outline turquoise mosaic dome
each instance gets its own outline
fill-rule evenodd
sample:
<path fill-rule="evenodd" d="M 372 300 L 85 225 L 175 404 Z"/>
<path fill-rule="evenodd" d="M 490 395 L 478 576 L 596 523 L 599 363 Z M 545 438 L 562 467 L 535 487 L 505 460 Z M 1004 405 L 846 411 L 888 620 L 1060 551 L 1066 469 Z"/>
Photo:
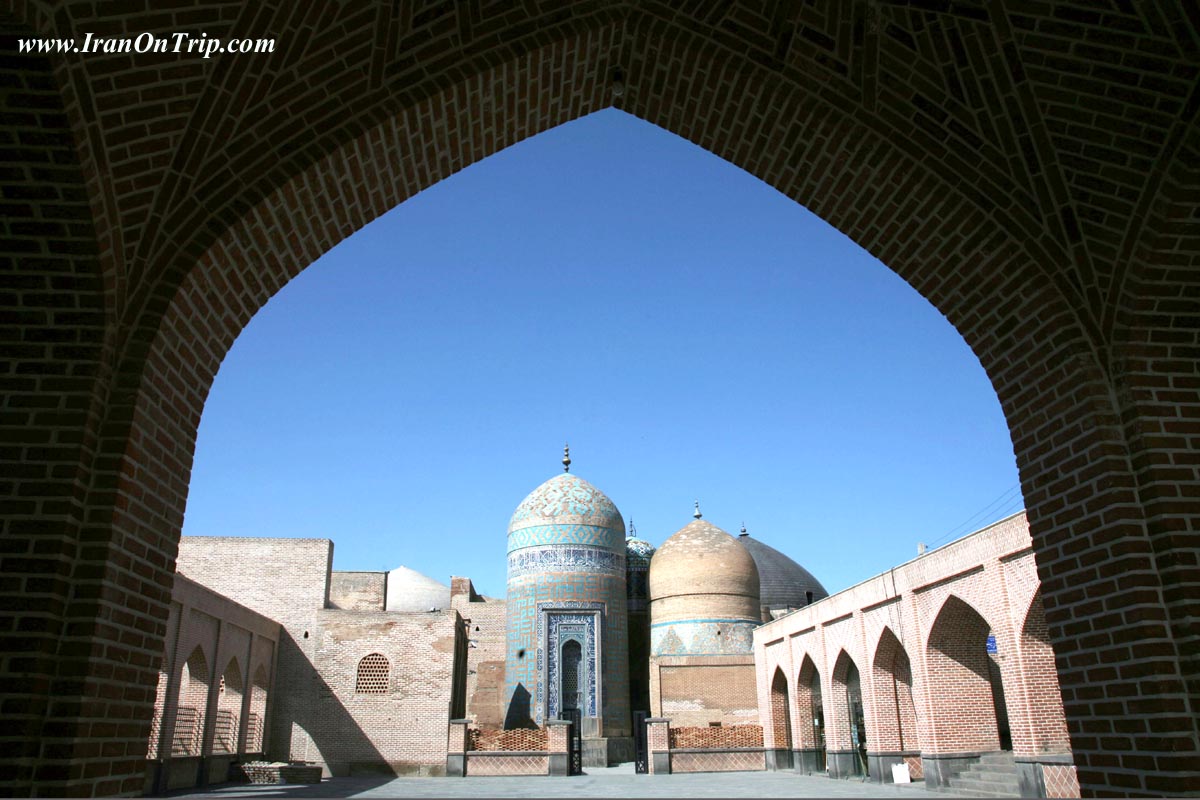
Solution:
<path fill-rule="evenodd" d="M 626 540 L 626 551 L 627 563 L 630 567 L 639 566 L 645 568 L 649 567 L 650 561 L 655 552 L 655 548 L 647 541 L 637 538 L 630 538 Z"/>
<path fill-rule="evenodd" d="M 508 529 L 509 551 L 522 547 L 553 543 L 562 544 L 576 543 L 597 545 L 621 552 L 625 551 L 625 526 L 622 516 L 613 503 L 605 494 L 585 480 L 564 472 L 548 480 L 539 486 L 522 501 L 513 514 Z M 553 541 L 543 541 L 552 529 L 554 533 Z"/>

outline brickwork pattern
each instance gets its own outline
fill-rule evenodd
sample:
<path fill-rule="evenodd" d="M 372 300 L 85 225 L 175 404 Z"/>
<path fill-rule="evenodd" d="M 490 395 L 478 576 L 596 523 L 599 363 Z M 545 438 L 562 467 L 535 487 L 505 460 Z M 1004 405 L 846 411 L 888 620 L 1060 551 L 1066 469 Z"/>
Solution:
<path fill-rule="evenodd" d="M 826 748 L 847 750 L 851 745 L 846 696 L 852 663 L 859 671 L 868 752 L 937 754 L 976 753 L 1000 748 L 990 665 L 998 666 L 1015 755 L 1035 760 L 1041 754 L 1069 754 L 1052 657 L 1040 631 L 1046 629 L 1024 515 L 1016 515 L 915 560 L 761 627 L 755 634 L 760 711 L 767 747 L 775 746 L 769 711 L 771 681 L 776 673 L 788 676 L 795 747 L 821 747 L 821 731 L 812 722 L 823 715 Z M 989 632 L 996 634 L 997 652 L 989 656 L 986 643 Z M 914 775 L 923 774 L 916 755 L 907 758 Z M 817 712 L 818 691 L 823 713 Z M 850 654 L 863 652 L 863 661 Z"/>
<path fill-rule="evenodd" d="M 546 728 L 531 729 L 487 730 L 475 728 L 468 728 L 468 751 L 549 751 L 549 736 Z"/>
<path fill-rule="evenodd" d="M 671 771 L 680 773 L 697 772 L 760 771 L 765 770 L 765 759 L 763 751 L 743 752 L 732 751 L 708 753 L 690 753 L 673 751 L 671 755 Z"/>
<path fill-rule="evenodd" d="M 915 706 L 913 700 L 911 663 L 903 647 L 890 628 L 885 628 L 878 645 L 872 667 L 872 674 L 874 702 L 871 708 L 875 724 L 874 729 L 877 739 L 872 742 L 873 749 L 884 751 L 920 750 Z M 1052 675 L 1052 667 L 1047 672 Z"/>
<path fill-rule="evenodd" d="M 672 719 L 677 725 L 705 725 L 716 722 L 724 724 L 743 724 L 756 720 L 758 715 L 758 704 L 752 656 L 662 656 L 649 659 L 650 688 L 650 710 L 653 715 Z"/>
<path fill-rule="evenodd" d="M 333 571 L 330 577 L 329 602 L 331 607 L 344 610 L 384 611 L 386 603 L 388 574 L 381 572 L 345 572 Z"/>
<path fill-rule="evenodd" d="M 442 774 L 446 763 L 446 734 L 455 687 L 455 662 L 464 633 L 457 611 L 430 613 L 352 612 L 328 609 L 316 613 L 310 639 L 313 643 L 313 658 L 303 712 L 291 721 L 304 732 L 301 739 L 293 738 L 292 748 L 305 747 L 296 757 L 325 764 L 332 774 L 345 774 L 357 765 L 377 767 L 384 764 L 401 774 Z M 378 682 L 371 684 L 372 692 L 358 692 L 359 667 L 369 655 L 387 660 L 390 678 L 385 692 L 378 693 Z"/>
<path fill-rule="evenodd" d="M 1073 798 L 1081 796 L 1075 765 L 1054 765 L 1044 764 L 1041 768 L 1047 798 Z"/>
<path fill-rule="evenodd" d="M 178 572 L 222 595 L 237 598 L 238 602 L 283 626 L 276 667 L 278 684 L 293 688 L 275 695 L 266 733 L 268 759 L 278 761 L 305 759 L 315 748 L 297 720 L 307 719 L 320 691 L 314 680 L 312 665 L 316 616 L 327 604 L 332 560 L 332 541 L 320 539 L 276 539 L 229 537 L 183 537 L 179 543 Z M 257 565 L 253 571 L 236 568 L 249 562 Z"/>
<path fill-rule="evenodd" d="M 531 754 L 498 756 L 475 753 L 466 755 L 466 775 L 471 776 L 508 776 L 547 775 L 549 771 L 549 756 L 544 754 Z"/>
<path fill-rule="evenodd" d="M 824 747 L 824 734 L 823 727 L 817 725 L 815 721 L 823 716 L 823 696 L 820 683 L 821 677 L 811 656 L 805 653 L 798 672 L 794 690 L 793 734 L 796 747 L 807 749 Z M 779 747 L 773 737 L 768 742 L 769 747 Z"/>
<path fill-rule="evenodd" d="M 452 606 L 463 617 L 468 643 L 466 668 L 465 715 L 479 725 L 486 727 L 500 727 L 504 725 L 505 709 L 506 604 L 501 601 L 470 601 L 465 594 L 452 597 Z"/>
<path fill-rule="evenodd" d="M 706 748 L 719 749 L 742 748 L 763 748 L 763 728 L 759 725 L 729 725 L 697 727 L 676 727 L 672 725 L 669 731 L 670 748 Z"/>
<path fill-rule="evenodd" d="M 278 53 L 241 62 L 129 55 L 9 60 L 5 125 L 3 312 L 6 480 L 4 580 L 19 603 L 3 612 L 5 712 L 3 787 L 77 793 L 138 792 L 196 428 L 213 375 L 241 328 L 280 286 L 340 240 L 409 196 L 503 147 L 590 111 L 615 105 L 726 158 L 814 211 L 896 271 L 954 324 L 988 371 L 1009 423 L 1033 532 L 1044 609 L 1083 792 L 1184 793 L 1196 787 L 1198 574 L 1192 535 L 1200 515 L 1194 421 L 1200 407 L 1193 302 L 1200 284 L 1200 127 L 1196 119 L 1197 25 L 1190 3 L 816 4 L 767 12 L 755 4 L 431 3 L 427 8 L 184 3 L 141 16 L 121 5 L 67 0 L 57 7 L 10 2 L 5 16 L 42 35 L 169 33 L 183 26 L 217 36 L 273 35 Z"/>
<path fill-rule="evenodd" d="M 211 782 L 226 780 L 222 770 L 232 757 L 261 752 L 267 699 L 281 626 L 276 623 L 177 574 L 173 585 L 167 638 L 154 713 L 155 722 L 147 748 L 157 763 L 146 765 L 146 792 L 195 786 L 197 778 L 195 758 L 217 756 L 208 761 Z M 246 689 L 247 663 L 253 670 L 254 684 Z"/>
<path fill-rule="evenodd" d="M 769 715 L 771 720 L 772 734 L 771 739 L 774 747 L 790 749 L 792 745 L 791 704 L 789 697 L 787 680 L 781 669 L 777 668 L 772 678 L 770 694 L 770 708 Z"/>

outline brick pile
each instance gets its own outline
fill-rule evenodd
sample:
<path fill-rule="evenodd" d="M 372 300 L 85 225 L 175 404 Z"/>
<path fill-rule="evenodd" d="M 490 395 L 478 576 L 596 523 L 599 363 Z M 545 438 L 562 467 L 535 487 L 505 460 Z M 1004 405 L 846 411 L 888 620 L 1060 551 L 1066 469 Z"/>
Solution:
<path fill-rule="evenodd" d="M 545 728 L 533 729 L 489 730 L 470 728 L 468 732 L 468 750 L 473 751 L 533 751 L 544 752 L 549 750 L 548 735 Z"/>
<path fill-rule="evenodd" d="M 734 726 L 682 727 L 670 729 L 670 747 L 674 749 L 701 748 L 716 749 L 759 748 L 763 747 L 763 731 L 761 725 L 736 725 Z"/>

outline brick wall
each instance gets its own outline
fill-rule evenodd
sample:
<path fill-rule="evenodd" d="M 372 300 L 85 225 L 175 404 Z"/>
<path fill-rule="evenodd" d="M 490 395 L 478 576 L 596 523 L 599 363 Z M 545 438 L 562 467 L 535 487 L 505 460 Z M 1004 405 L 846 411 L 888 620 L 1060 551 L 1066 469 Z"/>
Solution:
<path fill-rule="evenodd" d="M 486 600 L 475 593 L 468 578 L 452 578 L 452 607 L 463 616 L 467 639 L 466 683 L 465 688 L 466 716 L 480 727 L 503 727 L 506 709 L 504 693 L 505 682 L 506 634 L 506 603 L 492 599 Z"/>
<path fill-rule="evenodd" d="M 293 748 L 304 747 L 296 756 L 326 765 L 328 772 L 338 775 L 386 767 L 399 774 L 443 774 L 445 766 L 447 729 L 454 694 L 455 662 L 463 634 L 460 618 L 454 610 L 433 613 L 353 612 L 326 609 L 317 614 L 311 636 L 314 669 L 308 683 L 293 688 L 303 700 L 303 710 L 292 722 L 304 732 L 300 743 L 293 737 Z M 369 655 L 382 655 L 387 665 L 386 681 L 382 693 L 357 692 L 360 662 Z"/>
<path fill-rule="evenodd" d="M 188 3 L 146 16 L 119 5 L 68 0 L 52 14 L 39 4 L 9 3 L 7 15 L 41 34 L 131 35 L 180 29 L 278 38 L 278 53 L 239 62 L 132 55 L 8 60 L 5 170 L 3 314 L 6 492 L 4 580 L 18 603 L 3 612 L 5 711 L 15 722 L 4 740 L 4 787 L 79 793 L 137 792 L 197 425 L 214 374 L 241 329 L 279 287 L 339 241 L 402 200 L 501 148 L 590 111 L 615 105 L 724 157 L 821 216 L 897 272 L 955 325 L 989 374 L 1009 423 L 1032 527 L 1044 608 L 1082 791 L 1156 794 L 1194 791 L 1199 742 L 1194 653 L 1199 586 L 1193 535 L 1200 512 L 1194 418 L 1200 405 L 1193 303 L 1200 280 L 1200 129 L 1193 100 L 1198 65 L 1189 3 L 1008 5 L 807 4 L 777 15 L 741 2 L 683 9 L 669 4 L 434 4 L 424 14 L 404 5 L 259 9 L 254 3 Z"/>
<path fill-rule="evenodd" d="M 166 649 L 163 656 L 148 752 L 153 761 L 147 767 L 144 791 L 153 795 L 167 790 L 195 786 L 200 777 L 190 759 L 224 754 L 230 756 L 261 753 L 263 734 L 260 726 L 266 715 L 266 702 L 274 676 L 281 625 L 179 574 L 175 577 Z M 216 766 L 216 783 L 226 779 Z"/>
<path fill-rule="evenodd" d="M 717 749 L 740 748 L 763 748 L 763 728 L 759 725 L 745 724 L 696 727 L 670 727 L 669 738 L 671 748 L 712 748 Z"/>
<path fill-rule="evenodd" d="M 650 658 L 650 691 L 651 713 L 654 717 L 669 717 L 674 725 L 705 725 L 713 721 L 732 725 L 757 720 L 758 710 L 753 657 L 748 656 L 662 656 Z"/>
<path fill-rule="evenodd" d="M 548 751 L 549 747 L 548 733 L 546 728 L 500 730 L 472 728 L 468 729 L 468 749 L 474 751 Z"/>
<path fill-rule="evenodd" d="M 388 573 L 380 572 L 355 572 L 333 571 L 330 576 L 329 603 L 332 608 L 347 610 L 385 611 Z"/>
<path fill-rule="evenodd" d="M 316 679 L 313 671 L 314 643 L 313 635 L 317 615 L 328 604 L 333 548 L 331 540 L 315 539 L 207 537 L 183 537 L 180 542 L 177 566 L 179 573 L 282 624 L 276 678 L 283 687 L 312 687 Z M 267 755 L 274 760 L 306 759 L 313 746 L 304 727 L 295 722 L 307 715 L 313 690 L 279 692 L 272 698 L 267 735 Z M 255 570 L 244 570 L 244 564 L 255 564 Z"/>
<path fill-rule="evenodd" d="M 778 675 L 787 677 L 794 748 L 817 746 L 814 680 L 819 688 L 826 748 L 843 751 L 852 747 L 847 692 L 856 669 L 863 703 L 868 754 L 905 752 L 941 755 L 996 750 L 1000 745 L 990 663 L 998 666 L 1016 756 L 1036 760 L 1041 754 L 1069 754 L 1051 651 L 1044 638 L 1045 624 L 1025 517 L 1019 514 L 759 628 L 755 634 L 758 693 L 766 747 L 779 747 L 781 727 L 771 712 L 773 699 L 779 698 Z M 988 656 L 988 634 L 995 636 L 996 654 Z"/>

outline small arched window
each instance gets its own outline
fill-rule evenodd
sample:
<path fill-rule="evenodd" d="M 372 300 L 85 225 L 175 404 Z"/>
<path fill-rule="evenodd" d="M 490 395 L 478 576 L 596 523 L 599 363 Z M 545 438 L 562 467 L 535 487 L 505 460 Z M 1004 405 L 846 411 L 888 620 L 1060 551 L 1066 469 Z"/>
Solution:
<path fill-rule="evenodd" d="M 356 694 L 386 694 L 389 686 L 390 666 L 386 657 L 378 653 L 373 653 L 363 657 L 358 664 L 355 690 Z"/>

